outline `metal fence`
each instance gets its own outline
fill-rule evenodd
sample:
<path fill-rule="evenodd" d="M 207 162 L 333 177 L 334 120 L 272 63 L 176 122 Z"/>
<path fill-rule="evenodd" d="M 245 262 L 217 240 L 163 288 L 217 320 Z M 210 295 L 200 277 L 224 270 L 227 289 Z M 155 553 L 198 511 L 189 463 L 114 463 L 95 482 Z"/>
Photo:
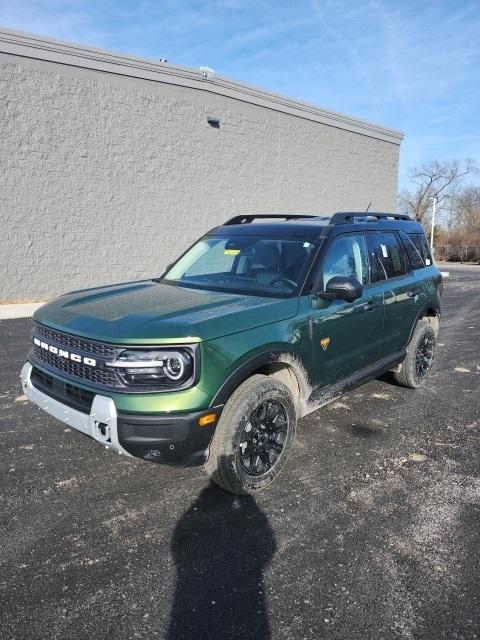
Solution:
<path fill-rule="evenodd" d="M 467 262 L 480 263 L 480 246 L 447 245 L 443 246 L 435 246 L 435 259 L 441 261 L 450 261 Z"/>

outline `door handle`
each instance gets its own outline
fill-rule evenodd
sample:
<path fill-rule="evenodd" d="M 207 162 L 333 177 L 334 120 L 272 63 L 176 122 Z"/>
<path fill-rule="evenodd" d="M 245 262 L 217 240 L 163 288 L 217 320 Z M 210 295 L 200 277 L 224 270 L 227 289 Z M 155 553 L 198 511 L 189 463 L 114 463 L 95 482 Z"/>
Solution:
<path fill-rule="evenodd" d="M 364 304 L 364 310 L 367 311 L 372 311 L 375 309 L 380 307 L 380 302 L 374 301 L 370 301 Z"/>
<path fill-rule="evenodd" d="M 413 298 L 419 295 L 420 291 L 418 290 L 411 290 L 407 292 L 408 297 Z"/>

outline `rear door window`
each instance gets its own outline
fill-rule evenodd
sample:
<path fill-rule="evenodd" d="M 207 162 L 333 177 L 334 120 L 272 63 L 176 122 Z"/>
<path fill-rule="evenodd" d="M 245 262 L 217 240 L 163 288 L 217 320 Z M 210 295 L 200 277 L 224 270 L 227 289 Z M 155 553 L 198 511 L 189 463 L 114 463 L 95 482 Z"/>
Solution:
<path fill-rule="evenodd" d="M 372 278 L 372 282 L 380 281 L 405 275 L 408 271 L 406 257 L 404 250 L 396 234 L 394 233 L 379 233 L 375 234 L 368 234 L 367 237 Z"/>

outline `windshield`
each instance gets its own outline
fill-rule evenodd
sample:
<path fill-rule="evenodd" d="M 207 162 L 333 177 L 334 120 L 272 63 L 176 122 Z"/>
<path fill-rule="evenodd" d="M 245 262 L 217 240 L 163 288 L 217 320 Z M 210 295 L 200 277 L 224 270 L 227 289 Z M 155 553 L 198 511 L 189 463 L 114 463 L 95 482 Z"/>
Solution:
<path fill-rule="evenodd" d="M 266 239 L 258 236 L 233 236 L 207 236 L 191 247 L 179 261 L 164 274 L 162 281 L 176 285 L 220 291 L 242 293 L 265 296 L 286 297 L 295 293 L 302 282 L 308 265 L 316 247 L 312 242 L 301 239 L 270 238 Z"/>

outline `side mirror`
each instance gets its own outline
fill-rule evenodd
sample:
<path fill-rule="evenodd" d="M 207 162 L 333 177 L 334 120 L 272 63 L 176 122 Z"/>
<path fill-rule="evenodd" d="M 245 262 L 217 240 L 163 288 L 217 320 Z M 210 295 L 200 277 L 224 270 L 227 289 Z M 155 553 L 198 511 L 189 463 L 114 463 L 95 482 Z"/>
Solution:
<path fill-rule="evenodd" d="M 325 292 L 320 292 L 319 295 L 321 298 L 332 299 L 342 299 L 348 302 L 352 302 L 361 297 L 363 292 L 363 286 L 355 277 L 339 276 L 335 276 L 328 281 Z"/>

